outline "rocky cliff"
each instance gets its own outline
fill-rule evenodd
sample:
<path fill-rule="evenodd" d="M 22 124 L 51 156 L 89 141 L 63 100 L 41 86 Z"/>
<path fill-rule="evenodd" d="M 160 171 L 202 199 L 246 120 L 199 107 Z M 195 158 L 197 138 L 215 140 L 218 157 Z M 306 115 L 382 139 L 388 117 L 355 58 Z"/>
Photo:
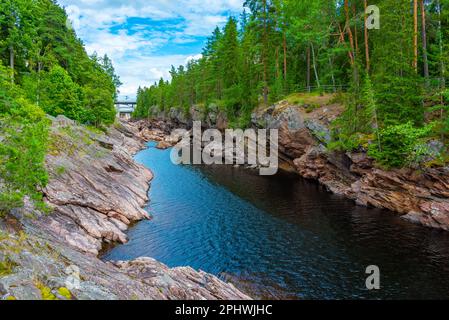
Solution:
<path fill-rule="evenodd" d="M 240 299 L 250 299 L 230 284 L 225 283 L 213 276 L 187 267 L 170 269 L 164 265 L 150 258 L 141 258 L 134 261 L 110 263 L 101 261 L 97 256 L 105 245 L 127 242 L 126 229 L 137 221 L 150 218 L 142 208 L 148 200 L 147 191 L 153 173 L 133 161 L 132 155 L 144 147 L 143 140 L 137 137 L 139 132 L 132 126 L 125 123 L 118 123 L 105 134 L 88 130 L 63 117 L 53 119 L 50 137 L 51 142 L 46 162 L 50 178 L 49 185 L 42 191 L 51 213 L 43 213 L 34 209 L 29 200 L 23 208 L 15 210 L 4 220 L 0 222 L 0 298 L 7 299 Z"/>
<path fill-rule="evenodd" d="M 267 116 L 266 112 L 254 115 L 255 122 L 260 126 L 261 119 L 265 121 L 264 126 L 279 128 L 280 150 L 291 159 L 297 172 L 305 178 L 317 180 L 331 192 L 353 199 L 359 205 L 376 207 L 390 210 L 400 214 L 403 218 L 425 226 L 449 231 L 449 167 L 390 170 L 386 171 L 376 167 L 374 161 L 364 153 L 338 153 L 327 151 L 326 146 L 330 139 L 329 124 L 339 115 L 342 110 L 341 106 L 323 101 L 325 103 L 311 111 L 303 106 L 282 106 L 282 104 L 273 107 L 273 113 Z"/>
<path fill-rule="evenodd" d="M 364 153 L 332 153 L 325 147 L 331 138 L 330 123 L 338 117 L 343 110 L 343 106 L 334 102 L 334 96 L 316 96 L 298 95 L 295 99 L 283 101 L 268 108 L 257 110 L 252 116 L 252 126 L 262 128 L 279 129 L 279 145 L 281 158 L 292 166 L 296 172 L 304 178 L 316 180 L 332 192 L 354 200 L 359 205 L 388 209 L 411 221 L 429 227 L 449 231 L 449 167 L 391 170 L 387 171 L 377 168 L 371 159 Z M 168 113 L 154 112 L 154 118 L 150 125 L 139 123 L 143 137 L 152 138 L 151 130 L 158 129 L 159 134 L 175 126 L 190 126 L 193 120 L 202 120 L 205 127 L 225 128 L 227 123 L 225 115 L 214 106 L 206 108 L 196 106 L 192 107 L 188 116 L 173 109 Z"/>

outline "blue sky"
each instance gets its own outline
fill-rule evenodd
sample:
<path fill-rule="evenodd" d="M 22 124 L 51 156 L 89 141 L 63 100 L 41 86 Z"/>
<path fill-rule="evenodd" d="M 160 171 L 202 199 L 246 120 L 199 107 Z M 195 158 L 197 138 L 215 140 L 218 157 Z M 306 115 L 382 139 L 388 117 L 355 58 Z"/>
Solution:
<path fill-rule="evenodd" d="M 171 65 L 186 64 L 188 60 L 199 57 L 206 40 L 216 26 L 223 26 L 229 15 L 237 16 L 241 13 L 244 0 L 57 0 L 61 5 L 65 7 L 74 28 L 79 36 L 84 42 L 89 54 L 96 52 L 100 55 L 107 54 L 113 60 L 116 70 L 124 84 L 120 89 L 122 98 L 126 96 L 134 99 L 138 86 L 148 86 L 162 77 L 169 79 L 169 72 Z"/>

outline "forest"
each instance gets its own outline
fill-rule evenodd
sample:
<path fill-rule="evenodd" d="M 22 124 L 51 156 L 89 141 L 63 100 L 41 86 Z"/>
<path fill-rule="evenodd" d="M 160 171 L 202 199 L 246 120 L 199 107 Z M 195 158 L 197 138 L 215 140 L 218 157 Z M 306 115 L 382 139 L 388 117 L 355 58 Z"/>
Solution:
<path fill-rule="evenodd" d="M 332 125 L 332 140 L 328 145 L 329 150 L 341 151 L 364 150 L 382 167 L 438 166 L 448 163 L 449 113 L 449 90 L 446 86 L 449 61 L 449 0 L 246 0 L 240 17 L 230 17 L 223 28 L 217 27 L 209 38 L 199 60 L 191 61 L 185 66 L 171 67 L 171 79 L 163 79 L 149 87 L 139 88 L 134 118 L 146 118 L 155 105 L 161 111 L 178 108 L 187 112 L 194 105 L 206 108 L 213 103 L 226 113 L 232 126 L 247 127 L 250 123 L 251 113 L 258 108 L 264 108 L 298 93 L 333 94 L 345 107 L 345 111 Z M 66 12 L 53 0 L 1 0 L 0 8 L 0 212 L 21 204 L 25 194 L 41 197 L 39 191 L 47 182 L 44 161 L 48 145 L 49 121 L 47 116 L 64 115 L 82 124 L 102 129 L 114 123 L 116 113 L 114 103 L 120 81 L 108 56 L 89 55 L 68 21 Z"/>
<path fill-rule="evenodd" d="M 438 141 L 438 160 L 428 165 L 441 164 L 447 161 L 447 140 L 449 133 L 448 103 L 449 91 L 446 86 L 449 51 L 449 0 L 246 0 L 241 17 L 230 17 L 224 28 L 216 28 L 207 43 L 199 60 L 189 62 L 186 66 L 172 67 L 170 80 L 163 79 L 151 86 L 138 89 L 138 108 L 133 115 L 137 118 L 146 117 L 154 105 L 161 111 L 176 107 L 187 111 L 194 104 L 206 108 L 211 103 L 217 104 L 236 125 L 243 127 L 249 124 L 251 112 L 257 108 L 266 107 L 295 93 L 336 93 L 345 105 L 345 112 L 333 125 L 333 140 L 328 147 L 333 150 L 346 151 L 365 148 L 380 166 L 389 167 L 409 166 L 420 162 L 436 150 L 429 147 L 429 141 Z M 375 18 L 376 11 L 372 6 L 378 9 L 379 16 Z"/>
<path fill-rule="evenodd" d="M 82 41 L 78 39 L 70 24 L 65 11 L 52 0 L 1 0 L 0 6 L 0 213 L 20 205 L 25 194 L 40 199 L 39 190 L 45 185 L 48 178 L 44 166 L 44 159 L 47 151 L 49 127 L 49 121 L 46 115 L 56 116 L 64 115 L 80 123 L 100 128 L 114 122 L 116 113 L 114 103 L 120 81 L 115 74 L 111 61 L 108 57 L 89 56 L 86 52 Z"/>

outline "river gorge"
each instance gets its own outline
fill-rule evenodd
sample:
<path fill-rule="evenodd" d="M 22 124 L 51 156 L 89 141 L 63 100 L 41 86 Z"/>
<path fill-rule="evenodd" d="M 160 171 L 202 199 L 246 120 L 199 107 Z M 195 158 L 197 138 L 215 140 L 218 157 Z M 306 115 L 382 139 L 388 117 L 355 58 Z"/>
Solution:
<path fill-rule="evenodd" d="M 146 149 L 139 152 L 134 159 L 153 171 L 154 176 L 149 193 L 150 202 L 146 209 L 152 216 L 152 220 L 140 222 L 128 231 L 129 243 L 114 248 L 103 256 L 104 260 L 131 260 L 147 255 L 171 267 L 190 266 L 218 276 L 254 298 L 267 299 L 388 299 L 449 298 L 449 234 L 414 224 L 389 211 L 356 206 L 353 201 L 329 193 L 317 183 L 303 179 L 296 174 L 284 172 L 272 177 L 258 176 L 258 171 L 230 166 L 176 166 L 170 162 L 170 150 L 158 150 L 151 141 Z M 381 272 L 381 290 L 367 291 L 365 284 L 365 268 L 370 265 L 378 265 Z"/>
<path fill-rule="evenodd" d="M 32 299 L 123 300 L 136 299 L 165 300 L 308 299 L 386 299 L 447 298 L 449 290 L 449 234 L 440 228 L 428 228 L 396 212 L 359 206 L 349 194 L 335 192 L 345 188 L 336 188 L 352 180 L 338 179 L 344 167 L 334 165 L 332 158 L 321 167 L 317 161 L 305 162 L 309 171 L 280 171 L 276 176 L 259 176 L 259 170 L 232 166 L 176 166 L 170 160 L 169 135 L 173 122 L 154 120 L 147 122 L 120 122 L 109 128 L 106 134 L 93 132 L 65 117 L 52 118 L 51 142 L 46 162 L 50 180 L 43 193 L 52 213 L 37 210 L 30 202 L 12 211 L 6 219 L 0 220 L 0 261 L 6 262 L 1 265 L 0 294 L 3 299 Z M 362 180 L 364 196 L 372 200 L 383 199 L 385 207 L 394 204 L 404 208 L 430 199 L 435 204 L 446 204 L 444 176 L 426 188 L 414 188 L 411 180 Z M 316 145 L 304 145 L 314 141 L 300 134 L 291 144 L 282 130 L 283 150 L 292 155 L 311 157 Z M 380 268 L 380 290 L 368 291 L 365 285 L 367 266 L 376 265 Z M 305 179 L 300 175 L 318 170 L 320 179 Z M 436 219 L 443 223 L 446 217 L 433 210 Z M 398 172 L 385 172 L 384 176 L 398 177 Z M 424 189 L 440 197 L 425 197 Z M 368 189 L 367 181 L 378 183 Z"/>

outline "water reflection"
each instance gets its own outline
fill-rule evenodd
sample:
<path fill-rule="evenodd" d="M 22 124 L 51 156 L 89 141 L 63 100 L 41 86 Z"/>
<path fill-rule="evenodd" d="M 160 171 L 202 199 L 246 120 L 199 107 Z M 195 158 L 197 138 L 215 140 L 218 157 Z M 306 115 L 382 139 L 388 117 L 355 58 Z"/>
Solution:
<path fill-rule="evenodd" d="M 202 167 L 174 166 L 169 160 L 169 152 L 150 148 L 138 154 L 136 159 L 154 171 L 155 176 L 150 193 L 151 202 L 148 209 L 155 219 L 140 223 L 128 233 L 131 241 L 114 249 L 106 255 L 105 259 L 120 260 L 132 259 L 142 256 L 151 256 L 172 267 L 188 265 L 217 275 L 233 283 L 244 291 L 257 298 L 297 299 L 406 298 L 449 298 L 449 234 L 413 225 L 390 212 L 354 206 L 352 202 L 328 193 L 316 184 L 289 174 L 280 174 L 274 177 L 263 177 L 254 172 L 232 167 Z M 372 292 L 365 289 L 365 268 L 373 263 L 381 268 L 381 290 Z"/>

